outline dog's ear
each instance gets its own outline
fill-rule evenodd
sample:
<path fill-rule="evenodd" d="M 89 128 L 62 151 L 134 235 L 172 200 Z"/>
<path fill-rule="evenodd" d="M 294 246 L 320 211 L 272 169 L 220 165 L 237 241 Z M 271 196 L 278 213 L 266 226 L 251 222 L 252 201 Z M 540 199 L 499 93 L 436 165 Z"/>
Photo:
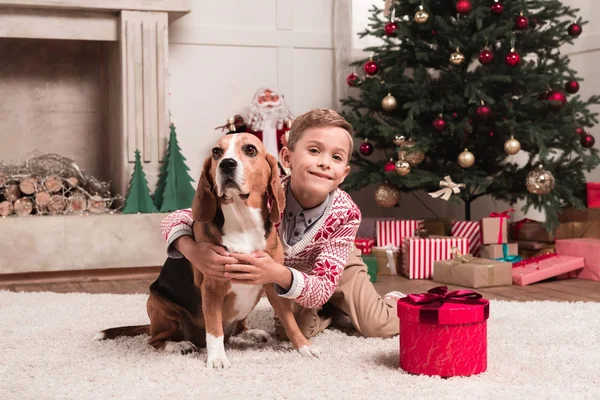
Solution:
<path fill-rule="evenodd" d="M 285 194 L 280 180 L 277 159 L 269 153 L 267 153 L 266 157 L 271 169 L 271 174 L 269 182 L 269 191 L 272 197 L 272 200 L 270 216 L 270 221 L 275 224 L 280 222 L 281 214 L 285 206 Z"/>
<path fill-rule="evenodd" d="M 211 157 L 208 157 L 204 163 L 203 168 L 192 205 L 192 216 L 195 221 L 204 222 L 208 222 L 212 220 L 216 214 L 217 200 L 213 190 L 214 190 L 214 186 L 212 178 L 210 175 Z"/>

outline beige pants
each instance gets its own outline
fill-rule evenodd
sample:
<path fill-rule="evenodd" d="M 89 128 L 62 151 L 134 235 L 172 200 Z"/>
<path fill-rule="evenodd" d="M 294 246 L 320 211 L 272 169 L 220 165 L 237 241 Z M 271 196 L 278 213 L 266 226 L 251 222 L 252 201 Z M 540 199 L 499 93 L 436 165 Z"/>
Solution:
<path fill-rule="evenodd" d="M 333 307 L 341 311 L 349 317 L 353 325 L 359 333 L 366 337 L 379 337 L 386 338 L 399 334 L 399 322 L 396 312 L 396 300 L 385 300 L 378 294 L 369 278 L 366 266 L 360 257 L 361 251 L 355 248 L 349 256 L 337 288 L 325 307 L 325 309 Z M 296 319 L 303 334 L 308 338 L 313 337 L 328 327 L 332 323 L 331 313 L 325 313 L 323 307 L 312 309 L 305 308 L 293 302 L 292 308 Z M 285 331 L 280 322 L 276 319 L 276 335 L 282 338 L 286 338 Z"/>

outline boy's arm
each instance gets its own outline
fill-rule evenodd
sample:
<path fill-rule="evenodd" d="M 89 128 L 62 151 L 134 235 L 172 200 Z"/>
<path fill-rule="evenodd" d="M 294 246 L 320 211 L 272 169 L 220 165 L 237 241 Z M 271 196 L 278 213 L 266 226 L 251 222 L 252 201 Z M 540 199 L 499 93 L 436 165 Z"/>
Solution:
<path fill-rule="evenodd" d="M 183 255 L 173 246 L 173 242 L 180 237 L 186 235 L 193 236 L 192 226 L 193 222 L 191 208 L 189 209 L 184 209 L 172 212 L 162 222 L 160 227 L 163 238 L 167 244 L 167 253 L 169 258 L 183 258 Z"/>
<path fill-rule="evenodd" d="M 354 242 L 361 219 L 360 211 L 355 204 L 353 209 L 347 215 L 346 220 L 342 222 L 326 241 L 321 252 L 316 258 L 313 270 L 313 274 L 309 275 L 301 272 L 293 268 L 289 268 L 293 275 L 292 285 L 287 292 L 276 285 L 276 289 L 279 295 L 286 298 L 293 299 L 300 305 L 307 308 L 315 308 L 321 306 L 327 302 L 337 287 L 348 258 L 354 247 Z"/>

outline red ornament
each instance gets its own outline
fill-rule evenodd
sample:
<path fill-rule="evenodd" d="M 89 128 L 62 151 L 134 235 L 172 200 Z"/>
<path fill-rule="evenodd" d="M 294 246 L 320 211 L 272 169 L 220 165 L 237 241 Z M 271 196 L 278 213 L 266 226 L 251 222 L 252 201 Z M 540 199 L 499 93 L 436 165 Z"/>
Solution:
<path fill-rule="evenodd" d="M 595 142 L 595 138 L 591 135 L 586 133 L 584 136 L 582 136 L 580 141 L 581 145 L 585 148 L 591 148 L 594 146 Z"/>
<path fill-rule="evenodd" d="M 507 54 L 505 59 L 507 64 L 512 67 L 513 67 L 517 66 L 520 62 L 521 56 L 518 53 L 514 51 L 514 50 Z"/>
<path fill-rule="evenodd" d="M 431 32 L 432 35 L 437 35 L 437 30 L 436 29 L 432 29 Z"/>
<path fill-rule="evenodd" d="M 515 25 L 517 29 L 523 30 L 528 28 L 529 26 L 529 21 L 527 17 L 522 15 L 519 15 L 515 20 Z"/>
<path fill-rule="evenodd" d="M 385 26 L 385 28 L 384 29 L 387 36 L 393 36 L 395 33 L 398 27 L 398 25 L 394 22 L 388 22 Z"/>
<path fill-rule="evenodd" d="M 364 64 L 363 69 L 366 74 L 372 76 L 378 73 L 379 67 L 377 63 L 371 60 Z"/>
<path fill-rule="evenodd" d="M 468 14 L 472 9 L 472 5 L 470 0 L 458 0 L 456 4 L 456 11 L 460 14 Z"/>
<path fill-rule="evenodd" d="M 452 115 L 453 118 L 455 118 L 459 115 L 458 114 L 457 112 L 453 112 Z"/>
<path fill-rule="evenodd" d="M 495 0 L 494 4 L 491 5 L 491 12 L 495 15 L 497 16 L 502 15 L 502 14 L 504 10 L 504 5 L 496 0 Z"/>
<path fill-rule="evenodd" d="M 574 23 L 572 23 L 568 28 L 568 33 L 573 37 L 577 37 L 582 33 L 582 29 L 581 25 Z"/>
<path fill-rule="evenodd" d="M 447 123 L 445 119 L 442 117 L 440 116 L 433 120 L 433 126 L 438 132 L 442 132 L 447 127 Z"/>
<path fill-rule="evenodd" d="M 494 136 L 494 132 L 492 131 L 490 131 L 489 134 L 490 137 L 493 137 Z"/>
<path fill-rule="evenodd" d="M 359 149 L 360 153 L 364 156 L 368 156 L 372 154 L 374 150 L 374 148 L 372 144 L 365 139 L 365 141 L 361 144 Z"/>
<path fill-rule="evenodd" d="M 490 118 L 492 114 L 492 109 L 486 105 L 481 105 L 477 107 L 477 111 L 476 111 L 479 118 L 484 120 Z"/>
<path fill-rule="evenodd" d="M 550 92 L 548 96 L 548 100 L 551 101 L 556 102 L 554 103 L 559 102 L 558 104 L 553 104 L 549 105 L 550 108 L 555 109 L 559 109 L 563 107 L 566 104 L 567 100 L 565 93 L 559 90 L 555 90 L 551 92 Z"/>
<path fill-rule="evenodd" d="M 578 82 L 576 81 L 568 81 L 565 85 L 565 91 L 571 94 L 577 93 L 578 92 L 580 87 Z"/>
<path fill-rule="evenodd" d="M 385 172 L 390 172 L 395 171 L 395 163 L 391 160 L 385 164 L 384 169 Z"/>
<path fill-rule="evenodd" d="M 348 75 L 346 79 L 346 83 L 351 87 L 356 86 L 356 85 L 358 82 L 359 78 L 357 74 L 353 72 Z"/>
<path fill-rule="evenodd" d="M 585 130 L 581 127 L 577 127 L 575 131 L 575 132 L 578 136 L 582 136 L 582 135 L 586 134 Z"/>
<path fill-rule="evenodd" d="M 489 64 L 494 60 L 494 56 L 493 52 L 489 49 L 485 48 L 480 51 L 480 52 L 478 56 L 478 59 L 481 64 L 485 65 Z"/>

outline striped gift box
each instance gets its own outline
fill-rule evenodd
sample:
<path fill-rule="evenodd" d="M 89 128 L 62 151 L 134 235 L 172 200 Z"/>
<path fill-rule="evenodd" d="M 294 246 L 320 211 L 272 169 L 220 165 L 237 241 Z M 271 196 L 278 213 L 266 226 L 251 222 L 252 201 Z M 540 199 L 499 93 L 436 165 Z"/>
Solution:
<path fill-rule="evenodd" d="M 468 249 L 468 239 L 464 238 L 443 236 L 424 238 L 410 237 L 405 239 L 403 250 L 403 274 L 410 279 L 431 279 L 433 275 L 434 261 L 447 260 L 453 258 L 452 250 L 455 246 L 462 254 L 466 254 Z"/>
<path fill-rule="evenodd" d="M 376 220 L 376 231 L 377 247 L 386 247 L 390 245 L 397 247 L 403 247 L 404 238 L 413 236 L 416 230 L 423 227 L 423 220 Z"/>
<path fill-rule="evenodd" d="M 482 241 L 481 225 L 479 221 L 452 221 L 451 236 L 465 238 L 469 239 L 469 251 L 468 253 L 474 256 L 478 256 L 481 249 Z"/>

